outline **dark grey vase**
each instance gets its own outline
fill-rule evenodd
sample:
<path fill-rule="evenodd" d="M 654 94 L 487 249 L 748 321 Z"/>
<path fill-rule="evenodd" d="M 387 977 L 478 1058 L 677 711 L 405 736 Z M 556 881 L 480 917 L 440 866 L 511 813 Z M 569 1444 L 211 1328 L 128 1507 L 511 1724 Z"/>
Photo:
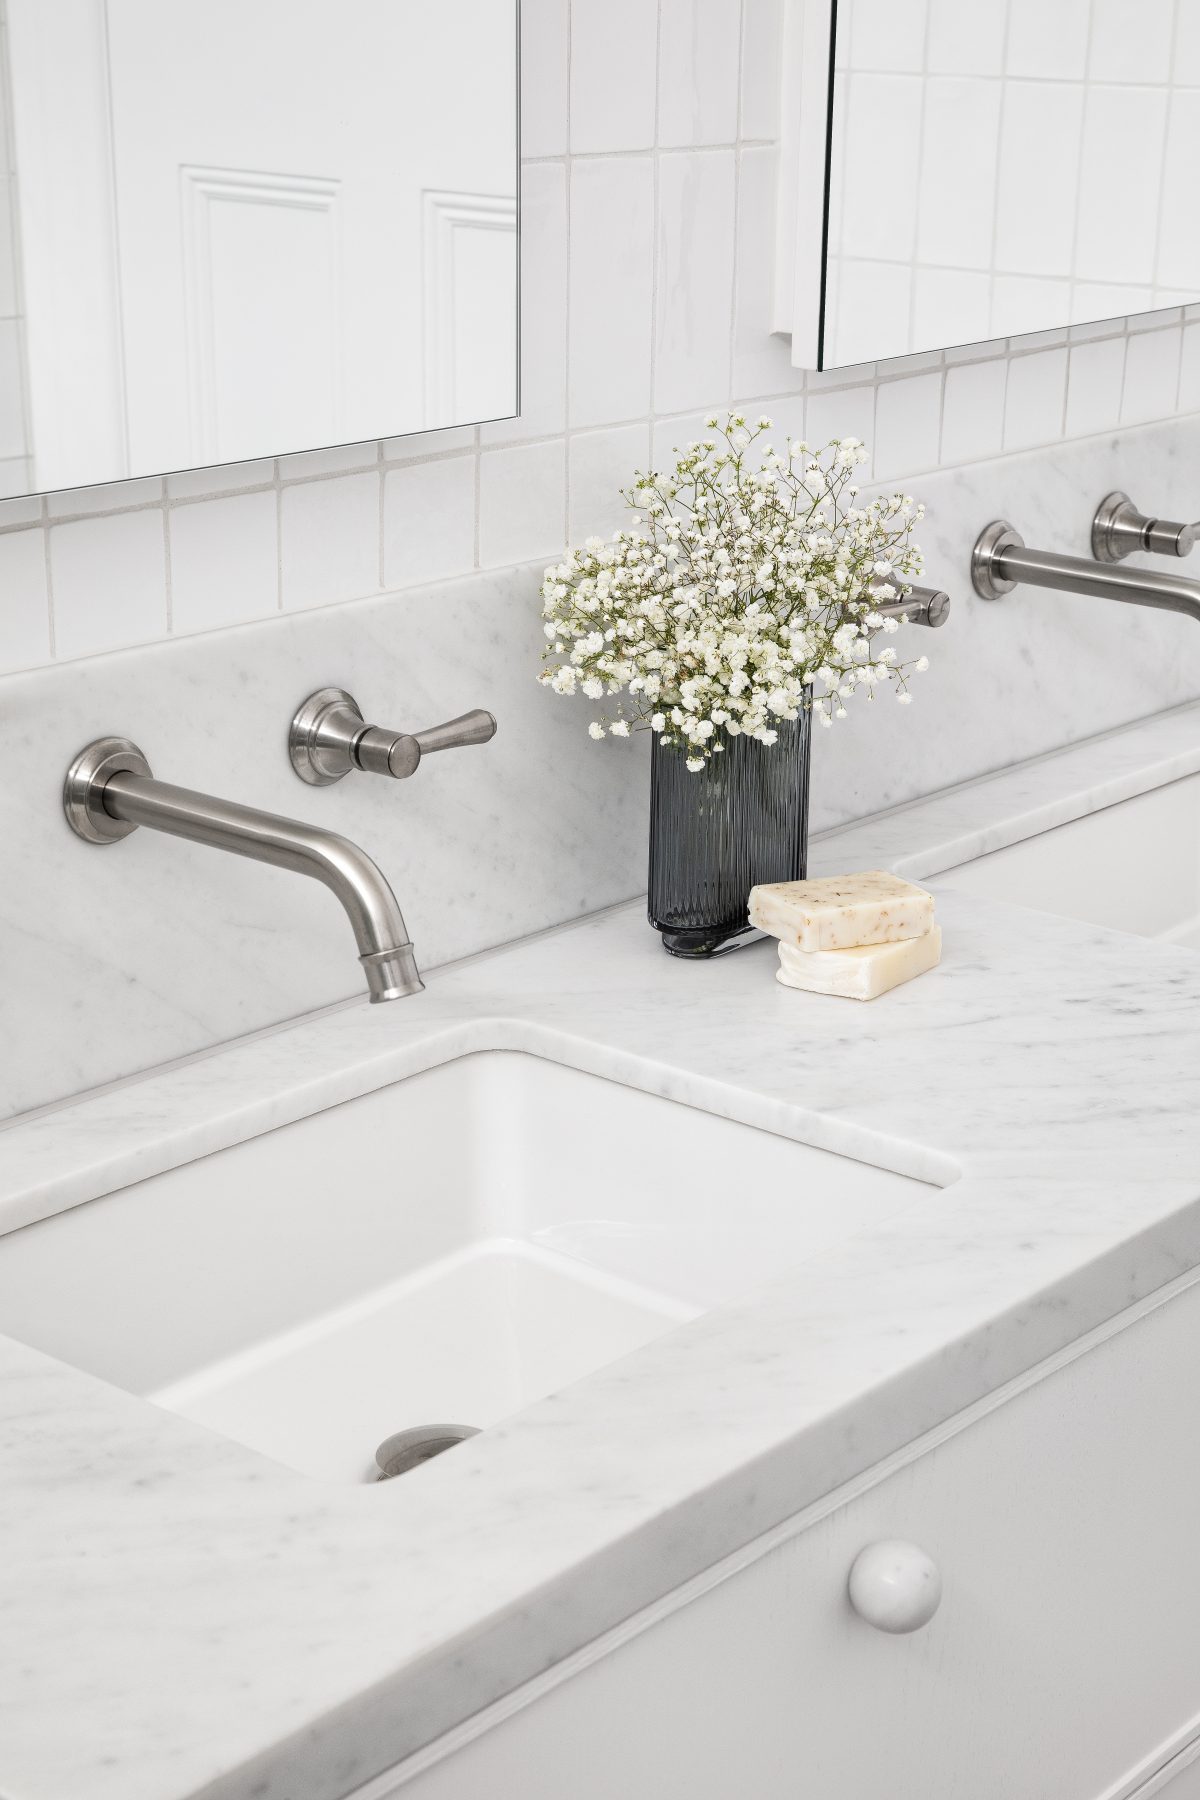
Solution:
<path fill-rule="evenodd" d="M 708 957 L 736 947 L 748 935 L 747 896 L 755 884 L 803 878 L 806 869 L 811 715 L 805 711 L 794 721 L 779 721 L 777 744 L 768 747 L 748 737 L 727 738 L 725 751 L 710 758 L 701 772 L 688 772 L 683 749 L 664 746 L 656 733 L 652 748 L 648 915 L 669 952 L 680 957 Z"/>

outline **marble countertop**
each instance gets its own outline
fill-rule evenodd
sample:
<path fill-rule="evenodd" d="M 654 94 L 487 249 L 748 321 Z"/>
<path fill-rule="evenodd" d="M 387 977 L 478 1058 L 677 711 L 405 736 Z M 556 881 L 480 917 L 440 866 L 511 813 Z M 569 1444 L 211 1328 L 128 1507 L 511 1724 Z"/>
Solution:
<path fill-rule="evenodd" d="M 334 1800 L 1200 1260 L 1200 957 L 1036 912 L 959 896 L 937 874 L 986 851 L 1200 768 L 1200 707 L 1190 707 L 832 834 L 818 846 L 821 869 L 888 865 L 933 887 L 946 940 L 941 968 L 870 1005 L 786 992 L 773 979 L 773 946 L 756 945 L 701 968 L 666 958 L 634 905 L 435 973 L 423 997 L 400 1006 L 343 1008 L 49 1112 L 0 1133 L 0 1230 L 22 1224 L 461 1054 L 490 1047 L 526 1050 L 801 1140 L 946 1182 L 903 1213 L 817 1255 L 749 1300 L 700 1317 L 385 1489 L 328 1489 L 8 1339 L 0 1339 L 0 1606 L 0 1791 L 16 1800 Z"/>

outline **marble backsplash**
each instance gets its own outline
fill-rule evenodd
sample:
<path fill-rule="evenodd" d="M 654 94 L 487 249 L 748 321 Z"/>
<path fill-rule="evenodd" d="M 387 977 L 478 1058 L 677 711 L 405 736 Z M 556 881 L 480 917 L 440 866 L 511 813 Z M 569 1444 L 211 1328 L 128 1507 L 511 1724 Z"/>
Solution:
<path fill-rule="evenodd" d="M 645 742 L 591 744 L 585 702 L 556 699 L 533 683 L 541 646 L 536 569 L 520 568 L 8 677 L 0 682 L 0 746 L 9 775 L 0 805 L 4 843 L 0 1116 L 8 1117 L 360 993 L 361 979 L 350 931 L 335 901 L 316 884 L 143 830 L 113 847 L 87 847 L 68 831 L 60 807 L 61 778 L 75 753 L 93 736 L 114 733 L 135 739 L 158 777 L 320 823 L 347 835 L 377 859 L 394 886 L 425 969 L 633 896 L 644 882 L 647 787 Z M 951 590 L 955 608 L 944 630 L 910 637 L 933 661 L 910 708 L 859 699 L 842 725 L 817 737 L 812 819 L 816 830 L 892 806 L 1200 696 L 1200 631 L 1178 616 L 1026 590 L 990 606 L 968 592 L 968 551 L 982 524 L 1004 515 L 1036 546 L 1086 554 L 1089 515 L 1102 493 L 1121 485 L 1148 511 L 1193 516 L 1199 427 L 1187 419 L 922 478 L 928 578 Z M 489 747 L 434 757 L 407 783 L 357 776 L 324 790 L 303 787 L 285 758 L 286 724 L 300 699 L 325 684 L 349 688 L 373 721 L 416 729 L 480 704 L 495 711 L 501 729 Z"/>

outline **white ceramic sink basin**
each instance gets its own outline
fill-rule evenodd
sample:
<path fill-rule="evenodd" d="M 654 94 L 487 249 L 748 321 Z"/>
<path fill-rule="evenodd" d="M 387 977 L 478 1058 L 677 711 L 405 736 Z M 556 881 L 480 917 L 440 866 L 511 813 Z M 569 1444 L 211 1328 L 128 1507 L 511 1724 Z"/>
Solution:
<path fill-rule="evenodd" d="M 917 1202 L 930 1184 L 810 1147 L 520 1053 L 483 1052 L 447 1064 L 0 1238 L 0 1330 L 318 1478 L 369 1480 L 376 1446 L 396 1430 L 437 1421 L 485 1427 L 625 1354 L 705 1309 L 743 1295 L 818 1249 Z"/>
<path fill-rule="evenodd" d="M 1200 775 L 1193 774 L 946 871 L 939 878 L 961 890 L 1200 950 Z"/>

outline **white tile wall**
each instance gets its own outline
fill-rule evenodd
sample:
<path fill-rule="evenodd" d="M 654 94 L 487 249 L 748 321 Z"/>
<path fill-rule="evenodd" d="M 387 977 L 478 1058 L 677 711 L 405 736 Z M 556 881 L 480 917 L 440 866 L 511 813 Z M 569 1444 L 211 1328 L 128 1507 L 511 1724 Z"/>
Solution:
<path fill-rule="evenodd" d="M 166 516 L 156 509 L 89 517 L 54 525 L 48 530 L 52 617 L 57 655 L 65 659 L 84 657 L 154 640 L 166 633 L 168 622 L 166 571 Z"/>
<path fill-rule="evenodd" d="M 283 488 L 280 498 L 279 527 L 280 600 L 290 610 L 364 597 L 377 591 L 382 583 L 380 560 L 380 484 L 377 470 L 368 470 Z M 444 465 L 436 462 L 428 466 L 437 469 Z"/>
<path fill-rule="evenodd" d="M 180 635 L 239 623 L 277 611 L 279 603 L 278 511 L 273 491 L 237 494 L 205 504 L 181 505 L 168 512 L 172 627 Z"/>
<path fill-rule="evenodd" d="M 422 463 L 406 464 L 390 470 L 385 477 L 383 524 L 383 584 L 392 589 L 441 578 L 474 566 L 476 517 L 476 458 L 471 455 L 456 454 Z"/>
<path fill-rule="evenodd" d="M 805 377 L 791 368 L 785 341 L 767 333 L 781 0 L 524 0 L 523 417 L 519 420 L 28 500 L 0 501 L 0 673 L 339 601 L 545 557 L 618 519 L 614 494 L 636 465 L 699 433 L 706 410 L 737 402 L 776 418 L 782 436 L 858 435 L 875 448 L 879 477 L 918 488 L 921 472 L 1112 431 L 1127 423 L 1200 409 L 1200 307 L 1125 320 L 1153 298 L 1125 265 L 1090 285 L 1115 317 L 1065 336 L 995 341 L 931 356 Z M 1082 79 L 1075 0 L 1014 0 L 966 10 L 959 0 L 877 0 L 872 81 L 920 65 L 947 78 L 945 140 L 979 116 L 1004 62 L 1021 76 Z M 1200 86 L 1200 4 L 1179 4 L 1173 77 Z M 1093 61 L 1111 56 L 1129 9 L 1117 0 L 1093 0 Z M 1200 235 L 1169 231 L 1171 282 L 1188 285 Z M 946 290 L 915 283 L 915 312 L 946 308 Z M 963 194 L 961 254 L 982 259 Z M 1190 107 L 1174 96 L 1171 130 L 1192 130 Z M 951 272 L 966 284 L 982 272 L 972 265 Z M 0 496 L 9 463 L 0 444 Z M 939 154 L 939 180 L 955 179 Z"/>

